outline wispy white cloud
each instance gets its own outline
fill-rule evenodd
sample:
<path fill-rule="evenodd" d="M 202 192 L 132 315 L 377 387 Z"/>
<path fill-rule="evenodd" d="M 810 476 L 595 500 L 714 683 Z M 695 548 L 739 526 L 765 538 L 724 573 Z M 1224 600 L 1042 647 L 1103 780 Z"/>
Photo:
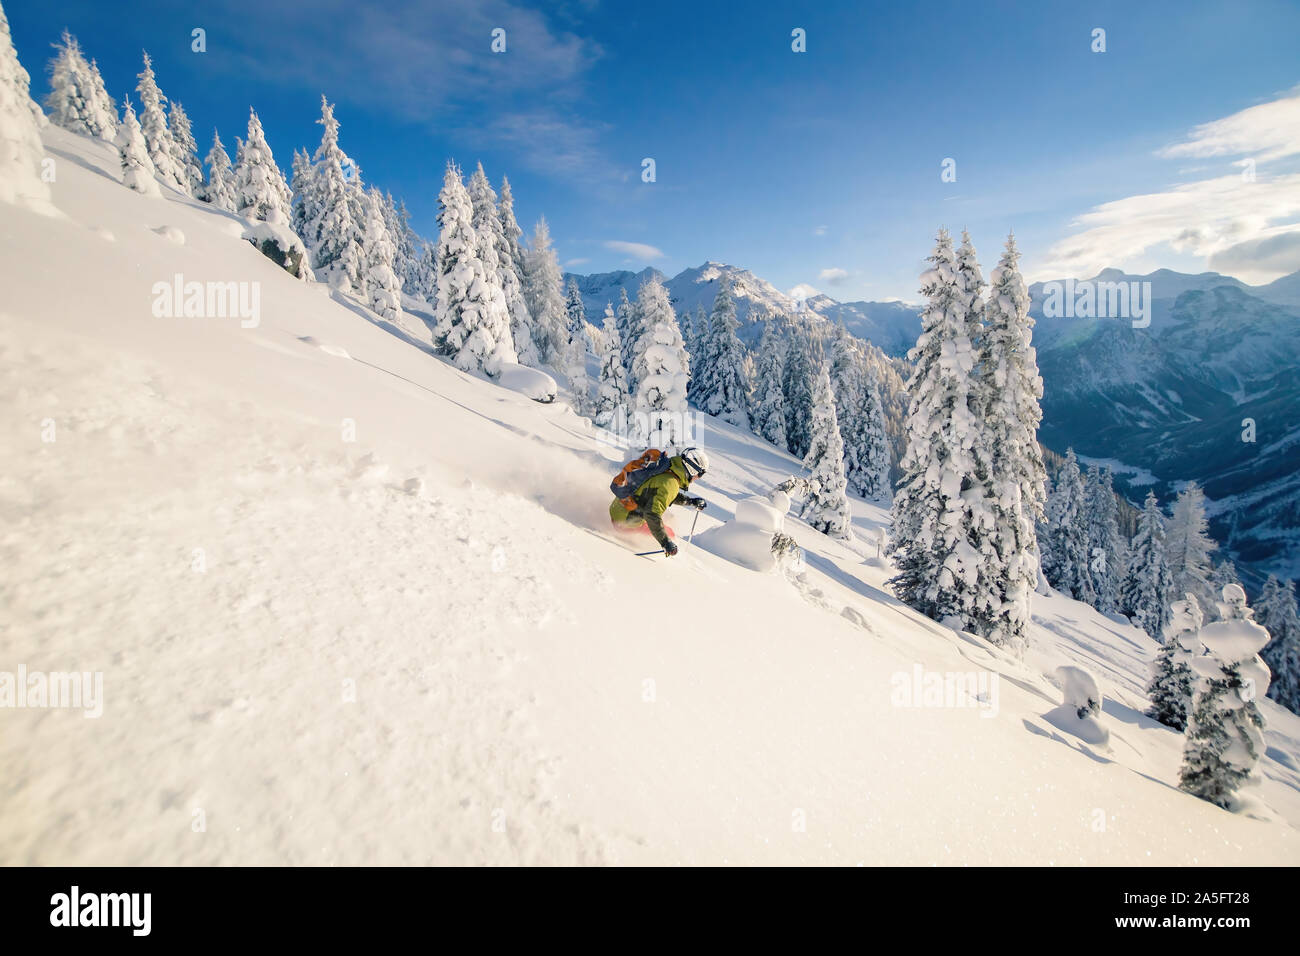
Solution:
<path fill-rule="evenodd" d="M 508 147 L 521 163 L 539 172 L 566 178 L 609 181 L 618 177 L 618 171 L 601 150 L 598 139 L 603 128 L 588 121 L 564 115 L 550 108 L 543 108 L 530 112 L 509 113 L 495 117 L 490 123 L 473 125 L 462 131 L 470 145 L 495 145 Z"/>
<path fill-rule="evenodd" d="M 1168 158 L 1234 156 L 1253 156 L 1262 162 L 1294 155 L 1300 151 L 1300 86 L 1278 99 L 1251 107 L 1227 117 L 1197 126 L 1186 141 L 1165 147 L 1157 154 Z"/>
<path fill-rule="evenodd" d="M 842 284 L 849 278 L 849 274 L 846 270 L 836 267 L 822 269 L 818 275 L 819 280 L 835 284 Z"/>
<path fill-rule="evenodd" d="M 824 225 L 818 225 L 813 230 L 813 236 L 826 236 L 828 227 Z"/>
<path fill-rule="evenodd" d="M 1231 173 L 1176 184 L 1162 191 L 1126 197 L 1093 208 L 1072 223 L 1081 230 L 1051 246 L 1042 264 L 1030 271 L 1031 278 L 1042 279 L 1065 276 L 1088 277 L 1107 267 L 1142 266 L 1149 251 L 1161 248 L 1205 261 L 1205 268 L 1220 269 L 1248 282 L 1261 283 L 1300 269 L 1300 172 L 1294 172 L 1300 151 L 1300 91 L 1292 91 L 1278 99 L 1196 127 L 1185 141 L 1167 146 L 1156 154 L 1164 158 L 1205 157 L 1230 158 Z"/>
<path fill-rule="evenodd" d="M 651 261 L 661 259 L 665 257 L 664 253 L 656 247 L 648 244 L 618 240 L 608 240 L 603 243 L 605 248 L 627 254 L 631 258 L 638 261 Z"/>
<path fill-rule="evenodd" d="M 318 0 L 306 18 L 298 8 L 272 4 L 246 4 L 225 0 L 218 5 L 219 14 L 243 25 L 244 50 L 224 61 L 233 69 L 317 92 L 340 104 L 347 142 L 347 106 L 384 111 L 408 122 L 433 124 L 456 133 L 473 150 L 505 147 L 518 151 L 521 162 L 544 174 L 614 178 L 618 171 L 603 156 L 598 142 L 604 127 L 582 118 L 582 102 L 590 69 L 603 58 L 603 49 L 591 38 L 557 28 L 554 8 L 531 9 L 515 0 L 413 0 L 400 4 L 356 4 L 346 0 Z M 493 30 L 505 30 L 506 50 L 492 52 Z"/>
<path fill-rule="evenodd" d="M 570 259 L 563 263 L 563 267 L 567 269 L 580 265 L 586 264 L 590 262 L 590 259 L 585 257 L 576 258 Z"/>

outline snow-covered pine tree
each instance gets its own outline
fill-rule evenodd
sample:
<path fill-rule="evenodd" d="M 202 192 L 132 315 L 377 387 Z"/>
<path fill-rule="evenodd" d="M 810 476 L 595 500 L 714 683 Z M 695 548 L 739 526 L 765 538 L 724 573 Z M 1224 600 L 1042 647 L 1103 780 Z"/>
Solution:
<path fill-rule="evenodd" d="M 709 317 L 702 305 L 698 305 L 690 324 L 691 339 L 684 338 L 695 370 L 692 376 L 693 381 L 702 374 L 702 369 L 696 366 L 696 357 L 701 367 L 707 360 L 708 341 L 710 333 L 710 322 Z"/>
<path fill-rule="evenodd" d="M 439 197 L 439 244 L 437 258 L 439 269 L 434 335 L 434 344 L 460 368 L 467 371 L 481 370 L 491 376 L 499 375 L 505 364 L 515 363 L 517 358 L 510 341 L 509 318 L 501 290 L 488 282 L 484 265 L 479 256 L 481 245 L 472 225 L 473 207 L 459 169 L 449 162 Z"/>
<path fill-rule="evenodd" d="M 845 450 L 845 473 L 850 492 L 871 500 L 881 500 L 889 496 L 888 476 L 890 453 L 878 383 L 875 371 L 866 360 L 866 345 L 852 336 L 843 326 L 838 325 L 831 346 L 832 364 L 830 373 Z"/>
<path fill-rule="evenodd" d="M 690 373 L 690 364 L 668 293 L 656 275 L 651 275 L 638 290 L 636 312 L 643 331 L 635 349 L 636 356 L 632 376 L 636 383 L 635 406 L 637 433 L 648 447 L 668 448 L 686 442 L 687 389 Z"/>
<path fill-rule="evenodd" d="M 96 61 L 92 59 L 89 66 L 93 98 L 91 127 L 97 129 L 96 136 L 111 143 L 116 133 L 117 125 L 117 113 L 116 104 L 107 91 Z"/>
<path fill-rule="evenodd" d="M 413 235 L 409 225 L 409 217 L 403 204 L 400 210 L 391 193 L 386 191 L 381 198 L 381 206 L 384 224 L 394 248 L 393 269 L 405 293 L 410 261 L 414 254 L 412 242 Z"/>
<path fill-rule="evenodd" d="M 1170 619 L 1163 632 L 1164 640 L 1153 667 L 1152 678 L 1147 688 L 1150 704 L 1146 715 L 1178 731 L 1185 729 L 1192 701 L 1196 677 L 1191 668 L 1191 661 L 1202 653 L 1202 648 L 1199 633 L 1203 623 L 1203 615 L 1195 596 L 1187 594 L 1183 600 L 1174 602 L 1170 614 Z"/>
<path fill-rule="evenodd" d="M 811 527 L 830 536 L 846 540 L 851 538 L 851 511 L 847 495 L 847 484 L 844 473 L 844 448 L 838 425 L 834 394 L 828 369 L 823 363 L 812 391 L 815 397 L 810 432 L 810 447 L 803 464 L 809 469 L 811 488 L 800 515 Z"/>
<path fill-rule="evenodd" d="M 574 411 L 580 415 L 588 415 L 590 403 L 590 385 L 586 364 L 588 348 L 587 325 L 584 307 L 576 281 L 571 278 L 568 283 L 566 293 L 567 344 L 565 348 L 564 369 L 575 403 Z"/>
<path fill-rule="evenodd" d="M 1166 555 L 1172 581 L 1171 591 L 1175 595 L 1192 592 L 1205 607 L 1217 606 L 1216 594 L 1210 581 L 1212 570 L 1212 552 L 1218 547 L 1208 534 L 1204 492 L 1195 482 L 1190 482 L 1178 496 L 1173 507 L 1172 515 L 1166 526 Z"/>
<path fill-rule="evenodd" d="M 739 325 L 728 282 L 724 279 L 719 284 L 711 314 L 708 320 L 708 332 L 704 346 L 703 367 L 695 366 L 695 375 L 702 379 L 695 391 L 695 403 L 706 412 L 744 430 L 751 429 L 748 402 L 748 386 L 744 371 L 745 350 L 737 334 Z"/>
<path fill-rule="evenodd" d="M 536 368 L 541 367 L 542 357 L 537 348 L 537 338 L 533 328 L 533 313 L 528 311 L 528 301 L 524 296 L 523 249 L 518 242 L 522 231 L 515 220 L 515 200 L 510 190 L 510 180 L 503 177 L 500 183 L 500 203 L 493 203 L 495 222 L 493 233 L 497 247 L 498 271 L 510 316 L 510 332 L 520 364 Z M 486 194 L 495 200 L 488 185 Z M 473 214 L 478 215 L 477 202 Z"/>
<path fill-rule="evenodd" d="M 1121 612 L 1129 616 L 1135 625 L 1143 629 L 1153 638 L 1158 640 L 1169 620 L 1168 597 L 1171 591 L 1171 578 L 1165 556 L 1164 520 L 1154 493 L 1148 490 L 1135 535 L 1130 545 L 1127 571 L 1121 586 L 1119 605 Z"/>
<path fill-rule="evenodd" d="M 239 215 L 247 219 L 267 222 L 289 228 L 291 217 L 288 198 L 290 194 L 281 172 L 275 161 L 257 114 L 250 110 L 246 140 L 242 144 L 233 174 Z"/>
<path fill-rule="evenodd" d="M 960 329 L 971 345 L 974 360 L 967 389 L 966 404 L 976 426 L 969 440 L 969 455 L 973 465 L 971 473 L 963 480 L 957 536 L 977 554 L 976 584 L 970 589 L 969 608 L 963 612 L 965 627 L 1021 654 L 1025 646 L 1024 634 L 1028 620 L 1028 593 L 1022 593 L 1007 601 L 1007 572 L 997 536 L 998 503 L 995 499 L 994 451 L 982 412 L 993 401 L 987 393 L 991 383 L 980 375 L 979 359 L 985 344 L 985 280 L 969 233 L 963 229 L 961 243 L 954 256 Z"/>
<path fill-rule="evenodd" d="M 764 326 L 758 349 L 758 361 L 755 377 L 755 397 L 753 405 L 753 426 L 755 433 L 783 451 L 788 450 L 787 445 L 783 386 L 786 346 L 779 321 L 775 316 L 769 313 L 763 317 Z"/>
<path fill-rule="evenodd" d="M 684 343 L 691 363 L 692 374 L 688 389 L 688 401 L 692 404 L 700 406 L 699 396 L 702 389 L 706 387 L 710 376 L 710 369 L 708 359 L 708 319 L 700 312 L 694 318 L 688 310 L 684 310 L 679 320 Z"/>
<path fill-rule="evenodd" d="M 163 106 L 167 99 L 159 89 L 148 52 L 143 55 L 144 69 L 138 76 L 137 90 L 141 103 L 139 122 L 156 175 L 166 184 L 188 194 L 188 184 L 185 174 L 175 161 L 176 149 Z"/>
<path fill-rule="evenodd" d="M 437 244 L 425 241 L 422 246 L 418 262 L 416 287 L 419 291 L 417 294 L 431 304 L 436 301 L 438 268 L 437 259 Z"/>
<path fill-rule="evenodd" d="M 967 539 L 967 516 L 961 493 L 974 477 L 975 461 L 971 451 L 979 429 L 968 403 L 975 354 L 966 325 L 966 300 L 948 232 L 940 229 L 934 250 L 928 259 L 932 266 L 921 277 L 921 291 L 928 301 L 922 315 L 922 332 L 908 357 L 915 367 L 907 385 L 909 397 L 906 452 L 900 466 L 903 476 L 893 503 L 891 549 L 899 572 L 890 582 L 901 601 L 937 621 L 956 616 L 965 627 L 975 620 L 980 554 Z"/>
<path fill-rule="evenodd" d="M 835 401 L 840 430 L 845 441 L 846 477 L 858 470 L 857 449 L 852 440 L 857 428 L 856 418 L 863 384 L 860 356 L 856 342 L 841 322 L 836 324 L 830 341 L 830 378 Z M 850 489 L 853 483 L 850 478 Z"/>
<path fill-rule="evenodd" d="M 523 231 L 517 221 L 514 211 L 514 202 L 512 189 L 507 178 L 503 176 L 500 194 L 499 209 L 502 231 L 516 275 L 522 287 L 527 269 L 527 261 L 525 249 L 520 241 Z"/>
<path fill-rule="evenodd" d="M 619 291 L 620 300 L 615 313 L 619 336 L 622 346 L 622 360 L 629 373 L 628 383 L 630 392 L 634 394 L 635 384 L 631 377 L 630 371 L 635 361 L 634 349 L 638 338 L 634 304 L 630 301 L 625 287 L 620 286 Z"/>
<path fill-rule="evenodd" d="M 574 278 L 570 277 L 566 286 L 566 325 L 570 338 L 577 334 L 586 335 L 586 318 L 585 309 L 580 290 Z"/>
<path fill-rule="evenodd" d="M 757 375 L 757 366 L 753 352 L 745 347 L 741 363 L 741 376 L 744 384 L 746 407 L 752 410 L 755 398 Z"/>
<path fill-rule="evenodd" d="M 305 149 L 294 149 L 291 167 L 290 189 L 293 195 L 290 224 L 294 232 L 306 241 L 309 231 L 309 225 L 315 212 L 315 173 L 312 167 L 310 158 Z"/>
<path fill-rule="evenodd" d="M 975 392 L 987 464 L 987 497 L 993 514 L 993 527 L 987 538 L 985 554 L 994 560 L 985 570 L 992 582 L 990 588 L 1001 605 L 992 615 L 991 639 L 1022 649 L 1029 621 L 1029 602 L 1036 585 L 1040 562 L 1036 527 L 1044 515 L 1046 473 L 1036 433 L 1042 417 L 1039 401 L 1044 391 L 1031 341 L 1034 321 L 1029 315 L 1030 297 L 1018 267 L 1019 254 L 1013 236 L 1009 236 L 999 263 L 990 276 L 989 294 L 983 310 L 983 324 L 977 351 Z M 883 462 L 887 487 L 888 459 Z M 883 411 L 879 427 L 884 430 Z M 881 436 L 887 450 L 887 437 Z"/>
<path fill-rule="evenodd" d="M 522 280 L 516 270 L 514 249 L 506 233 L 507 221 L 513 223 L 513 213 L 503 219 L 496 195 L 480 163 L 470 180 L 468 189 L 473 208 L 473 223 L 481 245 L 480 255 L 491 282 L 499 288 L 507 307 L 511 340 L 519 363 L 539 368 L 541 361 L 534 339 L 532 317 L 525 302 Z M 517 223 L 512 228 L 518 230 Z"/>
<path fill-rule="evenodd" d="M 30 97 L 30 76 L 17 58 L 4 9 L 0 6 L 0 201 L 19 205 L 48 214 L 54 213 L 48 185 L 41 177 L 41 165 L 44 158 L 44 149 L 40 136 L 40 123 L 45 115 Z"/>
<path fill-rule="evenodd" d="M 1084 506 L 1084 520 L 1087 531 L 1089 568 L 1095 599 L 1094 607 L 1106 615 L 1119 611 L 1119 595 L 1122 576 L 1128 567 L 1126 549 L 1118 524 L 1118 505 L 1113 488 L 1113 477 L 1109 468 L 1102 469 L 1095 465 L 1089 468 L 1085 481 Z"/>
<path fill-rule="evenodd" d="M 423 262 L 426 245 L 411 226 L 410 214 L 403 200 L 399 200 L 396 208 L 397 228 L 403 238 L 399 244 L 400 277 L 402 281 L 404 294 L 428 300 L 431 296 L 424 286 L 424 269 Z"/>
<path fill-rule="evenodd" d="M 1235 584 L 1224 587 L 1219 608 L 1220 621 L 1202 626 L 1199 637 L 1208 654 L 1192 658 L 1189 664 L 1198 677 L 1187 732 L 1180 778 L 1180 789 L 1227 809 L 1237 806 L 1236 792 L 1255 778 L 1255 767 L 1265 751 L 1264 721 L 1256 699 L 1269 689 L 1270 671 L 1258 653 L 1269 641 L 1268 631 L 1253 621 L 1242 589 Z"/>
<path fill-rule="evenodd" d="M 355 218 L 352 192 L 344 172 L 345 155 L 338 144 L 339 123 L 334 116 L 333 107 L 322 95 L 320 119 L 316 122 L 323 127 L 322 140 L 313 157 L 313 177 L 303 183 L 311 187 L 302 191 L 299 198 L 306 235 L 302 237 L 311 251 L 313 268 L 320 279 L 339 289 L 364 296 L 366 292 L 365 257 L 362 250 L 363 224 Z"/>
<path fill-rule="evenodd" d="M 51 90 L 44 99 L 50 122 L 59 127 L 77 134 L 100 137 L 102 124 L 98 119 L 99 105 L 96 101 L 93 76 L 76 40 L 66 29 L 55 47 L 56 53 L 47 66 Z"/>
<path fill-rule="evenodd" d="M 199 198 L 219 208 L 229 212 L 236 212 L 236 193 L 231 163 L 216 130 L 214 130 L 213 144 L 206 158 L 208 169 L 208 176 Z"/>
<path fill-rule="evenodd" d="M 705 357 L 703 348 L 699 345 L 699 326 L 688 309 L 683 309 L 679 317 L 679 327 L 688 356 L 692 364 L 693 373 L 689 385 L 688 400 L 693 404 L 697 404 L 696 396 L 700 387 L 704 381 L 704 367 Z"/>
<path fill-rule="evenodd" d="M 851 490 L 868 500 L 882 502 L 891 498 L 892 490 L 889 479 L 891 462 L 891 450 L 878 378 L 873 367 L 863 364 L 863 387 L 853 439 L 855 447 L 854 468 L 848 476 Z"/>
<path fill-rule="evenodd" d="M 401 282 L 393 268 L 396 251 L 384 217 L 384 200 L 376 189 L 372 188 L 367 195 L 368 217 L 366 222 L 363 247 L 366 271 L 365 279 L 369 309 L 385 319 L 401 327 L 403 314 L 401 303 Z"/>
<path fill-rule="evenodd" d="M 197 145 L 193 135 L 190 121 L 180 102 L 173 102 L 170 114 L 170 127 L 174 149 L 173 159 L 184 180 L 187 192 L 197 196 L 204 186 L 203 170 L 197 155 Z"/>
<path fill-rule="evenodd" d="M 804 315 L 790 323 L 784 364 L 783 395 L 786 418 L 786 434 L 789 453 L 801 458 L 807 454 L 811 443 L 811 426 L 813 403 L 812 386 L 815 382 L 817 371 L 822 362 L 821 344 L 813 334 L 810 324 Z"/>
<path fill-rule="evenodd" d="M 1069 448 L 1065 462 L 1056 475 L 1055 483 L 1047 502 L 1046 517 L 1048 544 L 1044 554 L 1044 571 L 1050 584 L 1065 594 L 1090 605 L 1096 603 L 1096 592 L 1093 584 L 1088 547 L 1089 542 L 1084 484 L 1074 452 Z"/>
<path fill-rule="evenodd" d="M 484 258 L 488 281 L 494 284 L 504 292 L 505 282 L 503 275 L 511 267 L 511 263 L 502 260 L 508 249 L 500 217 L 496 194 L 480 162 L 469 178 L 467 187 L 473 210 L 472 222 L 480 243 L 480 258 Z M 490 262 L 481 254 L 490 248 L 492 253 Z"/>
<path fill-rule="evenodd" d="M 630 399 L 626 372 L 622 358 L 622 347 L 617 318 L 611 305 L 607 303 L 603 324 L 604 338 L 598 394 L 593 423 L 602 428 L 611 428 L 621 433 L 626 434 L 626 424 L 630 418 Z"/>
<path fill-rule="evenodd" d="M 564 365 L 568 342 L 567 317 L 561 272 L 546 220 L 542 217 L 537 223 L 527 256 L 527 263 L 523 286 L 526 306 L 533 320 L 533 341 L 542 362 L 558 369 Z"/>
<path fill-rule="evenodd" d="M 160 197 L 162 193 L 157 181 L 140 125 L 128 98 L 124 105 L 124 113 L 115 138 L 123 173 L 123 185 L 147 196 Z"/>
<path fill-rule="evenodd" d="M 1300 715 L 1300 619 L 1298 615 L 1294 581 L 1282 582 L 1273 574 L 1267 578 L 1256 608 L 1258 622 L 1268 630 L 1271 640 L 1260 654 L 1274 675 L 1267 695 L 1280 705 Z"/>

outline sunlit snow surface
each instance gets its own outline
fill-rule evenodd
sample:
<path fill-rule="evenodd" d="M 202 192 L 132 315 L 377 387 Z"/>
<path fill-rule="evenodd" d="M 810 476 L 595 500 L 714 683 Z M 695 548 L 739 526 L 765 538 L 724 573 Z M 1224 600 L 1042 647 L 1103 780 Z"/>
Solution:
<path fill-rule="evenodd" d="M 886 512 L 855 500 L 855 545 L 832 542 L 789 515 L 783 524 L 806 551 L 802 576 L 750 571 L 698 545 L 669 560 L 640 558 L 605 534 L 608 482 L 626 457 L 573 414 L 563 393 L 550 405 L 455 370 L 359 307 L 289 277 L 240 238 L 231 218 L 178 195 L 150 201 L 120 186 L 110 146 L 47 129 L 62 220 L 0 208 L 0 403 L 5 415 L 0 476 L 0 670 L 103 672 L 103 716 L 88 720 L 78 710 L 0 709 L 0 864 L 337 863 L 1300 864 L 1300 721 L 1265 701 L 1268 751 L 1253 811 L 1233 815 L 1175 790 L 1182 738 L 1141 716 L 1152 640 L 1061 596 L 1036 597 L 1033 647 L 1024 663 L 908 611 L 888 595 L 874 540 Z M 700 438 L 714 464 L 702 486 L 701 543 L 746 496 L 763 495 L 800 466 L 754 437 L 707 422 Z M 260 283 L 260 320 L 155 317 L 152 286 L 181 274 L 186 281 Z M 1049 676 L 1063 663 L 1084 666 L 1098 681 L 1108 743 L 1091 744 L 1046 719 L 1064 698 Z M 983 691 L 929 700 L 915 688 L 968 677 Z M 669 513 L 682 539 L 690 513 Z"/>

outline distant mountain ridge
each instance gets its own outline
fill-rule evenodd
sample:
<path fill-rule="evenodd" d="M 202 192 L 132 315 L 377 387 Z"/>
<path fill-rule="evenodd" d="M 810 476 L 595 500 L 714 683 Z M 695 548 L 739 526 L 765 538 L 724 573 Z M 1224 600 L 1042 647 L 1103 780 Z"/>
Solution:
<path fill-rule="evenodd" d="M 832 322 L 842 321 L 852 334 L 870 341 L 892 357 L 903 357 L 913 344 L 919 329 L 919 307 L 897 302 L 840 302 L 824 294 L 809 297 L 802 302 L 746 269 L 708 260 L 701 266 L 687 269 L 670 278 L 652 266 L 637 273 L 625 270 L 587 275 L 566 272 L 565 282 L 572 278 L 577 282 L 589 320 L 598 325 L 608 302 L 617 308 L 620 289 L 625 289 L 630 299 L 635 299 L 640 284 L 654 275 L 663 282 L 677 313 L 687 311 L 693 316 L 699 308 L 710 312 L 721 279 L 728 279 L 741 323 L 740 337 L 751 344 L 760 336 L 762 327 L 755 319 L 760 312 L 795 314 L 805 308 Z"/>

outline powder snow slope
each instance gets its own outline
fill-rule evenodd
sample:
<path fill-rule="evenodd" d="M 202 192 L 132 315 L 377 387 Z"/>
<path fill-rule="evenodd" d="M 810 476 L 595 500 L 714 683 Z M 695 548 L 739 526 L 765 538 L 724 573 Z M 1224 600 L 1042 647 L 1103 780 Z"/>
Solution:
<path fill-rule="evenodd" d="M 527 863 L 1300 864 L 1300 722 L 1265 701 L 1269 751 L 1254 811 L 1234 816 L 1175 790 L 1180 737 L 1139 715 L 1151 640 L 1059 595 L 1037 600 L 1033 650 L 1024 664 L 915 614 L 888 595 L 872 541 L 886 513 L 855 501 L 856 544 L 846 547 L 786 518 L 808 557 L 801 577 L 754 573 L 689 544 L 673 561 L 640 559 L 606 537 L 607 483 L 624 459 L 561 399 L 548 406 L 456 370 L 359 307 L 290 278 L 241 239 L 237 220 L 174 194 L 151 200 L 119 186 L 111 147 L 49 128 L 61 220 L 0 207 L 0 395 L 6 423 L 0 438 L 0 671 L 102 671 L 104 715 L 88 720 L 75 710 L 0 709 L 0 864 Z M 712 458 L 701 532 L 730 517 L 734 501 L 769 489 L 800 466 L 762 441 L 706 419 L 701 438 Z M 259 282 L 261 320 L 155 318 L 151 287 L 181 274 L 186 281 Z M 1047 675 L 1066 662 L 1086 666 L 1101 682 L 1108 746 L 1087 744 L 1044 719 L 1062 700 Z M 906 706 L 899 689 L 931 674 L 996 674 L 985 708 Z"/>

